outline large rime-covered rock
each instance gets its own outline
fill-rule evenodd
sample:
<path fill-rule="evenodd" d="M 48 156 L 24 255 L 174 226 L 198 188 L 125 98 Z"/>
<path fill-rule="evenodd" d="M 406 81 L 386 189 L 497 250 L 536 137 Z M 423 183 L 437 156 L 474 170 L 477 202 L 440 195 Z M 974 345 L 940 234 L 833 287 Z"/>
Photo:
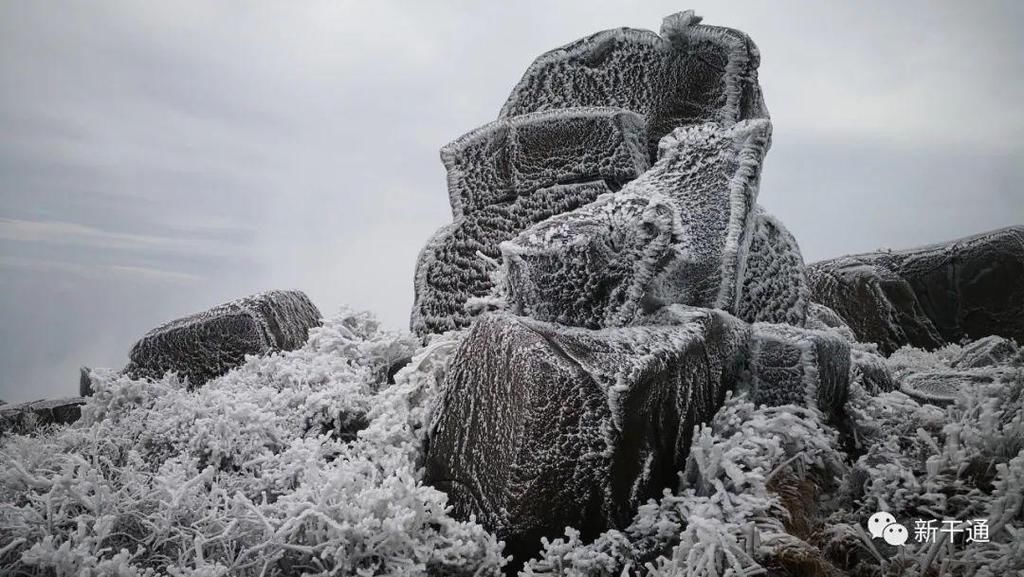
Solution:
<path fill-rule="evenodd" d="M 852 256 L 811 264 L 806 269 L 813 300 L 826 306 L 840 315 L 860 341 L 875 343 L 886 356 L 905 345 L 931 349 L 942 345 L 944 341 L 922 308 L 912 288 L 906 280 L 887 268 L 864 258 Z"/>
<path fill-rule="evenodd" d="M 29 434 L 39 427 L 56 424 L 69 424 L 78 420 L 81 415 L 81 405 L 85 404 L 85 399 L 78 397 L 68 397 L 68 398 L 40 400 L 17 404 L 3 404 L 0 408 L 0 433 Z"/>
<path fill-rule="evenodd" d="M 911 286 L 927 316 L 947 342 L 956 342 L 966 338 L 976 339 L 993 334 L 1024 341 L 1024 225 L 997 230 L 927 247 L 881 254 L 877 257 L 884 265 L 900 274 Z"/>
<path fill-rule="evenodd" d="M 763 120 L 745 121 L 724 129 L 714 123 L 678 129 L 661 141 L 661 157 L 653 167 L 616 194 L 603 197 L 595 203 L 542 222 L 501 245 L 510 304 L 516 312 L 541 320 L 592 328 L 632 324 L 642 313 L 673 303 L 735 311 L 741 296 L 740 269 L 750 247 L 760 166 L 770 138 L 770 122 Z"/>
<path fill-rule="evenodd" d="M 633 112 L 610 108 L 579 108 L 526 115 L 492 123 L 468 134 L 442 149 L 442 158 L 448 170 L 449 195 L 456 221 L 440 230 L 425 246 L 418 260 L 415 280 L 416 296 L 410 325 L 417 334 L 437 333 L 469 325 L 472 316 L 464 309 L 469 298 L 485 296 L 492 288 L 490 259 L 499 259 L 498 245 L 534 224 L 589 203 L 602 194 L 619 188 L 648 168 L 644 119 Z"/>
<path fill-rule="evenodd" d="M 1010 227 L 945 243 L 914 249 L 863 254 L 813 264 L 807 268 L 814 300 L 832 308 L 844 317 L 859 339 L 876 343 L 887 354 L 905 344 L 926 348 L 935 348 L 947 342 L 957 342 L 966 337 L 975 339 L 994 334 L 1024 341 L 1024 227 Z"/>
<path fill-rule="evenodd" d="M 845 404 L 849 388 L 850 364 L 851 353 L 849 343 L 835 332 L 819 331 L 778 324 L 756 323 L 753 327 L 753 333 L 749 355 L 750 372 L 748 385 L 753 403 L 774 406 L 789 404 L 817 408 L 827 416 L 838 416 Z"/>
<path fill-rule="evenodd" d="M 169 322 L 150 331 L 131 348 L 127 373 L 134 378 L 159 378 L 169 370 L 187 378 L 192 386 L 199 386 L 241 364 L 247 355 L 261 355 L 277 350 L 293 350 L 303 345 L 307 339 L 309 330 L 320 325 L 321 314 L 305 294 L 299 291 L 269 291 L 233 301 L 187 317 Z"/>
<path fill-rule="evenodd" d="M 802 327 L 806 321 L 810 296 L 802 255 L 796 240 L 780 221 L 758 206 L 749 254 L 743 263 L 742 286 L 737 312 L 738 317 L 748 322 L 783 323 Z"/>
<path fill-rule="evenodd" d="M 508 544 L 506 551 L 520 558 L 539 547 L 539 538 L 559 536 L 570 525 L 592 537 L 605 528 L 625 524 L 640 503 L 677 483 L 676 474 L 684 464 L 694 425 L 714 415 L 736 373 L 739 353 L 749 336 L 745 324 L 719 311 L 686 310 L 676 320 L 686 323 L 678 326 L 642 326 L 597 330 L 559 326 L 505 314 L 488 314 L 477 319 L 449 364 L 443 395 L 432 425 L 426 462 L 426 480 L 448 493 L 457 517 L 473 515 Z"/>
<path fill-rule="evenodd" d="M 759 54 L 753 42 L 743 33 L 732 29 L 700 25 L 700 19 L 688 11 L 667 17 L 663 23 L 660 36 L 651 31 L 622 28 L 600 32 L 543 54 L 532 63 L 502 108 L 501 117 L 508 118 L 531 112 L 583 106 L 613 106 L 635 111 L 646 116 L 652 157 L 659 140 L 679 126 L 709 122 L 729 125 L 740 120 L 768 117 L 757 78 Z"/>

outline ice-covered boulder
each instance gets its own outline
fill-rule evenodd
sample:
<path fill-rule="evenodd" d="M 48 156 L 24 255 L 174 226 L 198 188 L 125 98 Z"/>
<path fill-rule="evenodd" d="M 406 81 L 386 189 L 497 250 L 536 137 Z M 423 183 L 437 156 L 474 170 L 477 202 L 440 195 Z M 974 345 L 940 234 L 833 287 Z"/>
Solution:
<path fill-rule="evenodd" d="M 883 253 L 877 257 L 885 266 L 897 272 L 910 284 L 927 315 L 946 342 L 957 342 L 965 338 L 977 339 L 990 335 L 998 335 L 1024 342 L 1024 226 L 1016 226 L 983 233 L 945 243 L 920 248 Z"/>
<path fill-rule="evenodd" d="M 965 345 L 958 356 L 950 362 L 951 367 L 956 368 L 967 369 L 1003 364 L 1018 354 L 1019 349 L 1016 343 L 1012 340 L 994 335 L 990 335 Z"/>
<path fill-rule="evenodd" d="M 806 321 L 810 296 L 802 255 L 797 241 L 781 222 L 758 205 L 749 253 L 742 265 L 742 287 L 736 316 L 748 322 L 783 323 L 802 327 Z"/>
<path fill-rule="evenodd" d="M 808 267 L 813 299 L 834 309 L 845 319 L 860 340 L 877 343 L 886 355 L 904 344 L 933 349 L 945 343 L 996 335 L 1024 341 L 1024 226 L 1001 229 L 935 245 L 898 251 L 886 251 L 845 257 L 813 264 Z"/>
<path fill-rule="evenodd" d="M 309 330 L 320 325 L 321 313 L 302 291 L 281 291 L 275 290 L 254 295 L 223 304 L 203 312 L 169 322 L 150 331 L 132 347 L 126 372 L 134 378 L 159 378 L 169 370 L 187 378 L 192 386 L 199 386 L 243 363 L 246 355 L 261 355 L 277 350 L 293 350 L 303 345 L 307 340 Z"/>
<path fill-rule="evenodd" d="M 0 404 L 0 434 L 10 433 L 27 434 L 39 427 L 54 424 L 69 424 L 78 420 L 81 416 L 81 405 L 85 404 L 85 399 L 78 397 L 69 397 L 65 398 L 41 400 L 15 404 Z"/>
<path fill-rule="evenodd" d="M 840 414 L 846 401 L 849 385 L 851 351 L 849 343 L 835 332 L 818 331 L 780 324 L 754 323 L 749 356 L 749 382 L 744 383 L 754 403 L 775 406 L 790 404 L 818 409 L 829 418 Z"/>
<path fill-rule="evenodd" d="M 650 31 L 625 28 L 602 31 L 543 54 L 531 64 L 501 110 L 501 118 L 508 118 L 531 112 L 583 106 L 613 106 L 635 111 L 646 116 L 651 156 L 655 155 L 659 140 L 679 126 L 711 122 L 727 126 L 744 119 L 768 117 L 757 78 L 760 55 L 751 38 L 736 30 L 699 24 L 701 20 L 691 10 L 665 17 L 660 35 Z"/>
<path fill-rule="evenodd" d="M 490 274 L 499 255 L 498 245 L 538 222 L 587 204 L 602 194 L 616 190 L 648 168 L 644 119 L 635 113 L 614 108 L 576 108 L 531 114 L 497 121 L 463 136 L 442 149 L 442 158 L 448 171 L 449 197 L 456 221 L 438 231 L 421 252 L 416 269 L 412 329 L 419 334 L 436 333 L 467 326 L 473 317 L 464 309 L 469 298 L 486 296 L 493 286 Z"/>
<path fill-rule="evenodd" d="M 661 141 L 661 157 L 653 167 L 614 195 L 602 197 L 595 203 L 542 222 L 501 245 L 509 303 L 515 312 L 541 320 L 592 328 L 627 325 L 636 321 L 641 314 L 671 303 L 736 312 L 741 294 L 740 270 L 750 248 L 760 166 L 770 138 L 770 124 L 767 120 L 744 121 L 725 129 L 713 123 L 679 129 Z"/>
<path fill-rule="evenodd" d="M 432 424 L 426 462 L 426 480 L 447 492 L 457 517 L 473 515 L 508 544 L 506 551 L 518 557 L 536 550 L 541 536 L 556 537 L 571 525 L 592 537 L 607 527 L 624 525 L 640 503 L 677 484 L 677 472 L 683 468 L 694 425 L 710 418 L 718 408 L 737 371 L 740 353 L 748 338 L 747 325 L 722 312 L 692 309 L 679 314 L 680 325 L 640 326 L 595 330 L 560 326 L 502 313 L 485 314 L 475 322 L 449 364 L 444 390 Z"/>

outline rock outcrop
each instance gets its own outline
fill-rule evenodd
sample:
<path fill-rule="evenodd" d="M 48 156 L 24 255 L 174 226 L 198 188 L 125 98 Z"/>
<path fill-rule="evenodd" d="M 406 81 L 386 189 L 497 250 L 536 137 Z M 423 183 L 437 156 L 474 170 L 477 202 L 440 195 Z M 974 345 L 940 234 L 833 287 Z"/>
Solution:
<path fill-rule="evenodd" d="M 472 318 L 464 308 L 469 298 L 485 296 L 492 288 L 492 261 L 501 257 L 497 246 L 523 230 L 554 215 L 573 210 L 620 186 L 647 170 L 646 131 L 642 116 L 618 108 L 576 108 L 532 114 L 495 122 L 467 134 L 443 148 L 441 155 L 448 172 L 449 195 L 455 221 L 437 232 L 421 252 L 417 263 L 415 283 L 416 294 L 411 323 L 413 331 L 419 334 L 438 333 L 467 326 Z"/>
<path fill-rule="evenodd" d="M 805 326 L 810 300 L 810 290 L 804 269 L 804 263 L 797 241 L 781 222 L 762 208 L 757 207 L 749 252 L 743 264 L 742 279 L 736 313 L 738 317 L 748 322 L 784 323 L 796 326 Z"/>
<path fill-rule="evenodd" d="M 559 534 L 565 526 L 579 527 L 593 537 L 604 528 L 624 525 L 640 503 L 675 485 L 687 453 L 694 425 L 710 418 L 718 408 L 730 383 L 734 380 L 749 332 L 745 324 L 720 311 L 690 309 L 680 314 L 684 324 L 592 330 L 557 325 L 506 314 L 491 314 L 481 317 L 469 331 L 449 364 L 442 399 L 435 415 L 426 462 L 426 480 L 448 493 L 457 516 L 474 515 L 508 544 L 507 551 L 519 556 L 537 550 L 540 537 Z"/>
<path fill-rule="evenodd" d="M 775 406 L 790 404 L 816 408 L 830 418 L 840 415 L 847 398 L 851 361 L 850 344 L 836 333 L 806 329 L 782 324 L 756 323 L 753 327 L 752 343 L 749 352 L 750 375 L 748 384 L 751 400 L 756 404 Z"/>
<path fill-rule="evenodd" d="M 613 106 L 638 112 L 646 118 L 651 154 L 654 159 L 660 139 L 680 126 L 710 122 L 729 125 L 744 119 L 768 117 L 757 78 L 760 57 L 757 48 L 748 36 L 737 30 L 700 24 L 701 20 L 691 10 L 666 17 L 659 35 L 647 30 L 623 28 L 599 32 L 543 54 L 532 63 L 502 108 L 500 117 L 508 118 L 536 111 L 562 109 L 580 106 Z"/>
<path fill-rule="evenodd" d="M 543 221 L 501 246 L 510 303 L 514 311 L 542 320 L 593 328 L 631 324 L 643 313 L 671 303 L 736 311 L 742 287 L 740 275 L 751 243 L 760 166 L 770 139 L 770 124 L 767 120 L 745 121 L 724 129 L 713 123 L 678 129 L 661 141 L 661 159 L 649 170 L 619 191 L 583 208 Z"/>
<path fill-rule="evenodd" d="M 814 300 L 833 309 L 845 319 L 859 340 L 876 343 L 886 355 L 903 345 L 932 349 L 947 343 L 993 335 L 1024 341 L 1024 227 L 1010 227 L 949 242 L 908 250 L 879 252 L 843 257 L 810 265 L 807 270 Z"/>
<path fill-rule="evenodd" d="M 132 347 L 129 356 L 130 362 L 125 371 L 134 378 L 159 378 L 171 370 L 188 379 L 191 386 L 200 386 L 210 379 L 221 375 L 244 362 L 246 355 L 261 355 L 277 350 L 292 350 L 301 346 L 307 340 L 309 330 L 320 325 L 321 314 L 305 294 L 299 291 L 269 291 L 223 304 L 203 312 L 169 322 L 150 331 Z"/>
<path fill-rule="evenodd" d="M 0 404 L 0 434 L 28 434 L 43 426 L 52 425 L 70 424 L 78 420 L 81 415 L 81 405 L 85 404 L 85 399 L 78 397 L 66 397 L 68 398 L 41 400 L 15 404 Z"/>
<path fill-rule="evenodd" d="M 757 81 L 758 52 L 741 32 L 701 25 L 691 11 L 667 17 L 660 33 L 627 29 L 601 32 L 542 55 L 531 65 L 494 121 L 442 149 L 454 221 L 429 240 L 418 261 L 412 327 L 421 336 L 469 326 L 452 358 L 428 438 L 425 479 L 448 493 L 456 517 L 474 517 L 506 542 L 515 566 L 539 548 L 541 537 L 555 538 L 571 525 L 586 539 L 609 527 L 622 528 L 641 502 L 675 486 L 696 425 L 710 419 L 730 389 L 758 404 L 802 406 L 836 426 L 849 424 L 845 407 L 852 377 L 871 395 L 901 388 L 921 399 L 947 403 L 951 394 L 947 377 L 898 379 L 883 356 L 907 343 L 928 348 L 986 332 L 1016 338 L 1023 322 L 1022 229 L 1009 229 L 937 247 L 846 257 L 806 267 L 798 243 L 784 225 L 757 204 L 761 168 L 771 141 L 771 126 Z M 1007 354 L 1007 345 L 993 342 L 963 351 L 965 367 Z"/>

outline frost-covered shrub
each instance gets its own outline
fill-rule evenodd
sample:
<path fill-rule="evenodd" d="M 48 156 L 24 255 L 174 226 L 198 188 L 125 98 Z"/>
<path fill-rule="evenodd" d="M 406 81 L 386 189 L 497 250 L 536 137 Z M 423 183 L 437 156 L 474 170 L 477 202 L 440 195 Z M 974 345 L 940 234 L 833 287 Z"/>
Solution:
<path fill-rule="evenodd" d="M 371 316 L 346 311 L 314 330 L 303 349 L 258 358 L 192 392 L 172 374 L 152 383 L 121 377 L 99 381 L 79 423 L 34 437 L 5 437 L 0 448 L 0 573 L 15 575 L 170 575 L 177 576 L 330 574 L 481 575 L 500 573 L 500 544 L 477 524 L 449 518 L 444 494 L 421 483 L 419 462 L 433 398 L 453 341 L 443 336 L 417 352 L 413 339 L 381 331 Z M 395 385 L 385 386 L 383 368 L 415 353 L 412 362 L 395 376 Z"/>

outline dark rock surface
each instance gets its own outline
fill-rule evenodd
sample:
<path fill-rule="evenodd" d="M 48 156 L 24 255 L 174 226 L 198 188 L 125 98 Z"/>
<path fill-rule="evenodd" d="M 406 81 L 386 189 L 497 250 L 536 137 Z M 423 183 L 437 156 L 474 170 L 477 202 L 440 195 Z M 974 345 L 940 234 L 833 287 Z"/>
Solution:
<path fill-rule="evenodd" d="M 310 329 L 319 326 L 322 315 L 305 294 L 299 291 L 269 291 L 220 305 L 209 310 L 167 323 L 150 331 L 132 347 L 126 372 L 134 378 L 160 378 L 168 371 L 175 371 L 183 377 L 187 377 L 192 386 L 200 386 L 208 380 L 221 375 L 244 362 L 245 355 L 261 355 L 277 350 L 292 350 L 305 344 Z"/>
<path fill-rule="evenodd" d="M 590 538 L 606 528 L 623 526 L 640 503 L 675 485 L 688 449 L 694 425 L 713 416 L 738 368 L 740 352 L 749 335 L 745 324 L 722 312 L 692 309 L 675 318 L 686 324 L 592 330 L 560 326 L 505 314 L 488 314 L 478 320 L 461 343 L 449 365 L 443 396 L 432 425 L 426 464 L 426 480 L 448 493 L 456 516 L 464 518 L 472 514 L 509 544 L 506 551 L 518 557 L 538 549 L 540 536 L 557 537 L 567 525 L 579 528 Z"/>
<path fill-rule="evenodd" d="M 81 415 L 81 405 L 85 404 L 85 399 L 78 397 L 70 397 L 58 399 L 40 400 L 17 404 L 1 404 L 0 409 L 0 434 L 14 433 L 19 434 L 28 434 L 43 426 L 55 424 L 69 424 L 78 420 Z"/>
<path fill-rule="evenodd" d="M 464 309 L 469 298 L 485 296 L 494 286 L 489 273 L 495 268 L 491 261 L 500 257 L 498 245 L 532 225 L 589 203 L 602 194 L 619 188 L 648 168 L 643 118 L 632 112 L 610 108 L 579 108 L 534 114 L 494 122 L 464 136 L 442 149 L 442 158 L 448 170 L 449 197 L 456 221 L 438 231 L 422 250 L 417 263 L 415 281 L 416 296 L 410 325 L 417 334 L 437 333 L 467 326 L 473 317 Z"/>
<path fill-rule="evenodd" d="M 661 142 L 661 159 L 649 170 L 618 192 L 570 213 L 550 218 L 501 245 L 511 309 L 536 319 L 592 328 L 632 324 L 643 313 L 671 303 L 736 311 L 741 290 L 740 272 L 751 243 L 760 166 L 770 140 L 770 124 L 767 120 L 744 121 L 727 129 L 710 123 L 678 129 Z"/>
<path fill-rule="evenodd" d="M 1024 341 L 1024 227 L 1009 227 L 949 242 L 913 249 L 872 253 L 850 256 L 809 265 L 808 272 L 814 300 L 830 307 L 843 316 L 860 340 L 877 343 L 886 355 L 906 344 L 923 348 L 933 348 L 966 338 L 978 339 L 992 334 Z"/>
<path fill-rule="evenodd" d="M 960 353 L 950 364 L 952 368 L 969 369 L 1002 364 L 1018 354 L 1020 347 L 1012 340 L 994 335 L 990 335 L 964 346 Z"/>
<path fill-rule="evenodd" d="M 837 259 L 811 264 L 806 269 L 813 300 L 830 308 L 840 315 L 856 336 L 857 340 L 876 344 L 886 356 L 905 344 L 930 349 L 943 345 L 944 341 L 921 306 L 910 284 L 896 273 L 881 265 L 859 257 L 842 257 Z"/>
<path fill-rule="evenodd" d="M 835 332 L 818 331 L 780 324 L 756 323 L 753 327 L 752 340 L 749 355 L 750 375 L 748 384 L 752 401 L 756 404 L 775 406 L 789 404 L 817 408 L 828 417 L 835 417 L 841 412 L 848 396 L 851 353 L 849 343 Z"/>
<path fill-rule="evenodd" d="M 665 17 L 660 35 L 650 31 L 624 28 L 603 31 L 542 54 L 531 64 L 501 110 L 501 118 L 508 118 L 531 112 L 585 106 L 613 106 L 635 111 L 646 116 L 651 157 L 655 156 L 659 140 L 679 126 L 709 122 L 730 125 L 741 120 L 768 117 L 757 78 L 760 56 L 754 43 L 742 32 L 726 28 L 703 25 L 691 10 Z"/>

